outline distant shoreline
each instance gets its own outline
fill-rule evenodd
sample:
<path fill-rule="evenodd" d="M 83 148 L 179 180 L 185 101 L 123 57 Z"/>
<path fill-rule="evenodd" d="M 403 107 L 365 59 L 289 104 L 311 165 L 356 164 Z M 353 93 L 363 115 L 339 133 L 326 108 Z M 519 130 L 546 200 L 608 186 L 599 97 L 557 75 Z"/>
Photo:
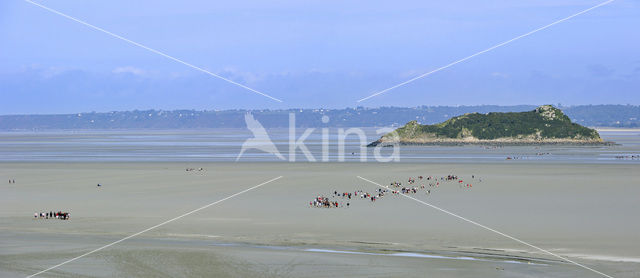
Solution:
<path fill-rule="evenodd" d="M 86 132 L 126 132 L 145 131 L 168 132 L 176 131 L 195 132 L 211 130 L 234 130 L 247 131 L 246 127 L 213 127 L 191 128 L 146 128 L 142 127 L 126 128 L 71 128 L 67 129 L 63 128 L 51 128 L 17 129 L 4 129 L 0 126 L 0 132 L 5 132 L 9 133 L 18 132 L 32 133 L 43 132 L 75 132 L 79 133 Z M 640 128 L 609 127 L 588 127 L 598 131 L 599 132 L 640 132 Z M 288 127 L 268 127 L 267 130 L 288 130 Z M 354 126 L 357 128 L 370 128 L 372 129 L 386 127 L 384 126 Z M 312 128 L 308 126 L 298 127 L 296 128 Z M 328 128 L 340 128 L 339 126 L 331 127 Z"/>
<path fill-rule="evenodd" d="M 296 127 L 394 127 L 411 120 L 416 120 L 423 124 L 436 124 L 452 117 L 469 113 L 518 112 L 534 109 L 537 105 L 477 105 L 473 106 L 427 106 L 405 107 L 365 107 L 326 109 L 318 108 L 262 109 L 200 110 L 191 109 L 114 111 L 96 112 L 72 112 L 60 114 L 10 114 L 0 115 L 0 130 L 26 130 L 73 129 L 87 130 L 100 129 L 172 129 L 227 128 L 245 128 L 244 114 L 251 113 L 265 128 L 289 127 L 289 113 L 294 113 L 299 116 L 296 120 Z M 640 105 L 580 105 L 574 106 L 560 107 L 573 121 L 583 126 L 606 127 L 640 128 Z M 323 116 L 329 117 L 329 124 L 322 122 Z"/>

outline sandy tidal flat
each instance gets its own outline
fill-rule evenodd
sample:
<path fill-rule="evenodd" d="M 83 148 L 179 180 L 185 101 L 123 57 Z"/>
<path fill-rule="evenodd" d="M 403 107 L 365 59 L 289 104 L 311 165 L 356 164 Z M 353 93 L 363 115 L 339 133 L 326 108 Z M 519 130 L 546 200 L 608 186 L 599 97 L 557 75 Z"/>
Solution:
<path fill-rule="evenodd" d="M 357 198 L 351 199 L 349 208 L 322 209 L 309 207 L 309 201 L 319 195 L 331 196 L 331 192 L 374 191 L 379 187 L 356 178 L 360 176 L 385 185 L 393 181 L 405 182 L 408 177 L 455 174 L 474 186 L 466 189 L 455 183 L 444 183 L 427 195 L 422 191 L 412 196 L 593 268 L 614 277 L 640 277 L 640 223 L 635 220 L 640 213 L 640 166 L 632 164 L 495 163 L 473 164 L 399 163 L 391 164 L 355 163 L 4 163 L 0 164 L 0 277 L 24 277 L 279 176 L 278 180 L 242 194 L 45 273 L 41 277 L 133 277 L 324 277 L 328 276 L 411 277 L 602 277 L 594 273 L 401 196 L 387 196 L 375 202 Z M 33 213 L 50 210 L 71 212 L 70 221 L 33 219 Z M 204 167 L 203 171 L 184 171 L 191 167 Z M 15 185 L 5 182 L 15 178 Z"/>

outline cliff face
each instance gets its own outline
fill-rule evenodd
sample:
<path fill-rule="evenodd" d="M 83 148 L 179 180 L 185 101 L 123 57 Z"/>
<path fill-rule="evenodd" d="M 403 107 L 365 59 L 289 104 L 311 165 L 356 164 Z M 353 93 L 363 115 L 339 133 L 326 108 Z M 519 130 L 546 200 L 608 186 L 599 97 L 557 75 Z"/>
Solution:
<path fill-rule="evenodd" d="M 484 144 L 488 143 L 505 144 L 604 144 L 597 131 L 574 123 L 560 110 L 550 105 L 543 105 L 532 111 L 522 112 L 480 114 L 476 113 L 467 114 L 452 118 L 444 122 L 433 125 L 421 125 L 416 121 L 412 121 L 390 133 L 385 135 L 369 145 L 397 143 L 406 144 Z"/>

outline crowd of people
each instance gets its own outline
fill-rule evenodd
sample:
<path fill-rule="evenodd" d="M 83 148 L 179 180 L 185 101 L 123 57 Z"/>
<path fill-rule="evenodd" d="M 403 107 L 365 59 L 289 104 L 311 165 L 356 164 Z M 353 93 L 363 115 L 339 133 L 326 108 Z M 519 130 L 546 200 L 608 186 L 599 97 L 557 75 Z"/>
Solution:
<path fill-rule="evenodd" d="M 323 196 L 319 196 L 315 198 L 315 199 L 311 201 L 309 205 L 313 207 L 328 208 L 335 208 L 340 207 L 340 206 L 339 202 L 335 201 L 330 201 L 329 198 Z"/>
<path fill-rule="evenodd" d="M 640 159 L 640 154 L 638 155 L 637 155 L 631 154 L 633 155 L 618 155 L 614 157 L 617 159 L 629 159 L 631 160 Z"/>
<path fill-rule="evenodd" d="M 46 212 L 34 213 L 34 218 L 37 219 L 50 219 L 69 220 L 70 218 L 70 213 L 68 212 L 64 212 L 60 211 L 56 212 L 50 211 L 51 212 Z"/>
<path fill-rule="evenodd" d="M 547 156 L 552 154 L 548 152 L 537 152 L 537 153 L 530 155 L 518 155 L 508 156 L 507 155 L 506 160 L 518 160 L 531 159 L 535 156 Z"/>
<path fill-rule="evenodd" d="M 196 171 L 201 172 L 199 171 L 204 171 L 204 168 L 200 167 L 201 168 L 186 168 L 185 170 L 188 172 Z"/>
<path fill-rule="evenodd" d="M 384 197 L 389 193 L 392 195 L 398 195 L 402 194 L 406 195 L 413 194 L 417 194 L 424 191 L 426 195 L 430 195 L 432 191 L 445 183 L 456 183 L 460 189 L 470 189 L 473 187 L 472 183 L 467 182 L 455 175 L 441 176 L 443 177 L 425 176 L 418 176 L 417 179 L 410 176 L 407 180 L 407 185 L 403 186 L 402 182 L 393 181 L 387 188 L 378 188 L 372 192 L 357 190 L 350 192 L 339 192 L 335 189 L 330 196 L 332 197 L 318 196 L 308 203 L 310 207 L 321 208 L 333 208 L 350 207 L 351 198 L 357 198 L 367 200 L 371 202 L 375 202 Z M 471 175 L 471 180 L 475 182 L 482 182 L 481 178 Z"/>

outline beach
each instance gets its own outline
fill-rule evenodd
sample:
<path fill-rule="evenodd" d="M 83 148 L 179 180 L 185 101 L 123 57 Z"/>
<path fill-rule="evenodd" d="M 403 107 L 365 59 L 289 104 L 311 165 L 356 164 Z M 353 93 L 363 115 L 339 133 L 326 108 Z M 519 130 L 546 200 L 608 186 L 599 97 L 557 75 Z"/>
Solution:
<path fill-rule="evenodd" d="M 77 276 L 84 277 L 134 276 L 321 277 L 332 275 L 379 277 L 399 276 L 472 277 L 484 276 L 511 277 L 551 276 L 556 277 L 601 277 L 592 272 L 402 196 L 387 196 L 376 202 L 353 200 L 348 208 L 321 209 L 309 207 L 309 200 L 320 195 L 357 190 L 374 191 L 379 186 L 360 180 L 359 176 L 384 185 L 411 177 L 455 174 L 468 181 L 475 179 L 472 189 L 463 189 L 452 183 L 442 185 L 430 194 L 415 194 L 416 198 L 615 277 L 637 277 L 640 273 L 640 224 L 634 220 L 639 213 L 640 177 L 638 164 L 574 164 L 501 161 L 490 163 L 342 163 L 106 162 L 0 162 L 0 177 L 17 181 L 1 186 L 0 203 L 0 277 L 24 277 L 280 176 L 281 178 L 42 274 L 41 277 Z M 70 212 L 70 220 L 34 219 L 34 212 L 60 210 Z"/>

